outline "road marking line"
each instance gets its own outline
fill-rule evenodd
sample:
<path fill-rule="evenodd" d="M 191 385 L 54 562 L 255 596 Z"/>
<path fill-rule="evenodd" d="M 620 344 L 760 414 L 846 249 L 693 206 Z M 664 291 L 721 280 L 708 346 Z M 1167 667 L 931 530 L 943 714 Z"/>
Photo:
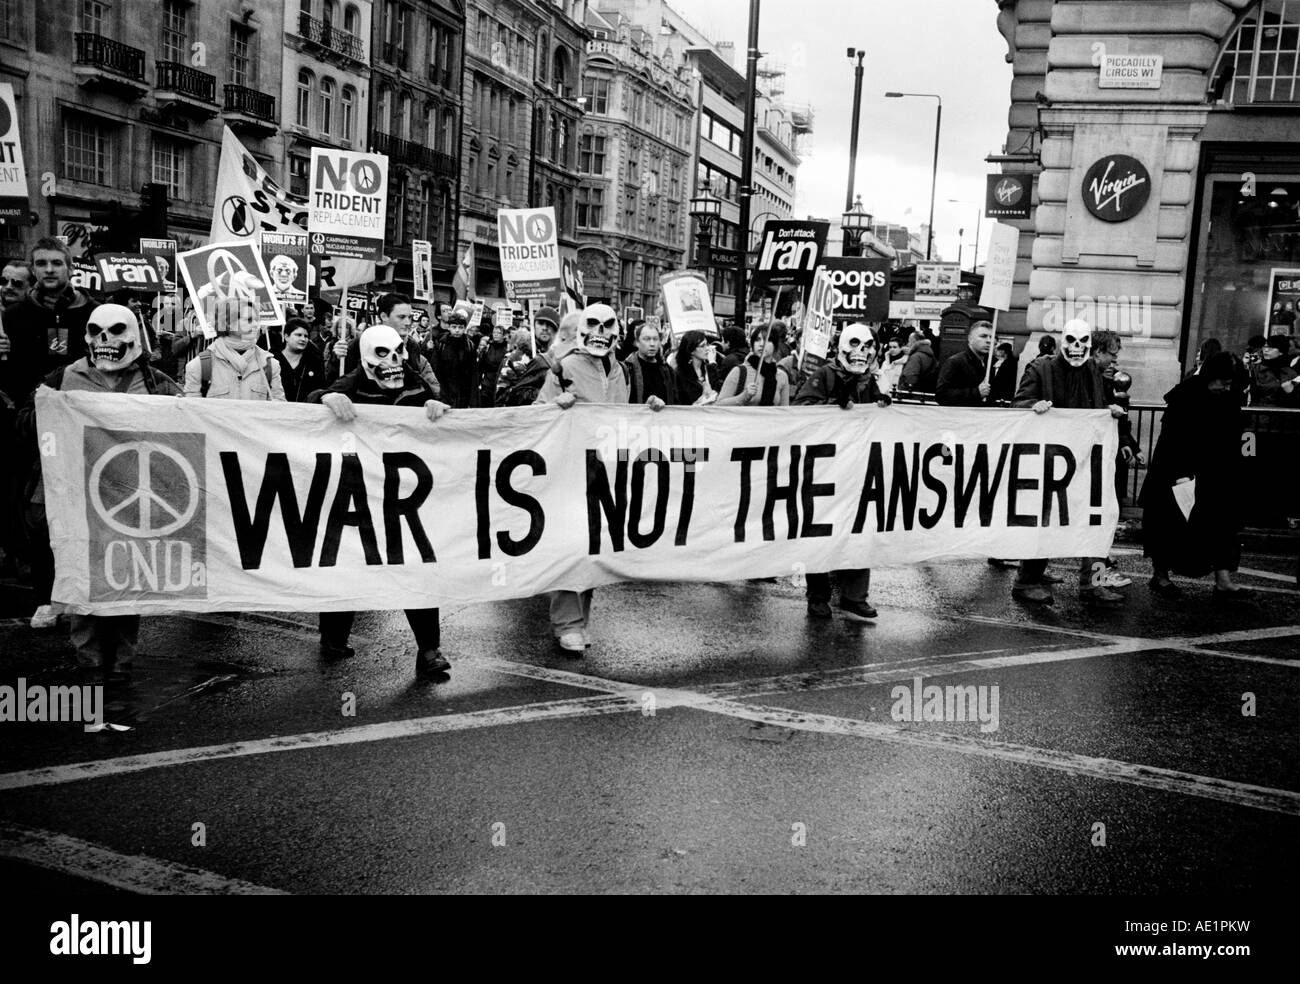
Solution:
<path fill-rule="evenodd" d="M 1191 796 L 1290 815 L 1300 815 L 1300 792 L 1266 787 L 1156 767 L 1019 744 L 994 741 L 945 732 L 928 732 L 886 724 L 719 700 L 706 709 L 724 715 L 790 729 L 826 734 L 869 738 L 895 744 L 902 744 L 996 759 Z"/>
<path fill-rule="evenodd" d="M 0 858 L 18 861 L 138 894 L 155 895 L 283 895 L 288 893 L 190 866 L 141 855 L 126 855 L 87 841 L 51 831 L 0 822 Z"/>
<path fill-rule="evenodd" d="M 1176 646 L 1213 645 L 1223 643 L 1253 641 L 1263 639 L 1283 638 L 1300 635 L 1300 625 L 1292 625 L 1236 630 L 1194 637 L 1177 637 L 1167 641 Z"/>
<path fill-rule="evenodd" d="M 640 703 L 625 697 L 606 693 L 599 695 L 453 714 L 384 722 L 336 730 L 172 750 L 19 771 L 0 775 L 0 791 L 51 785 L 208 761 L 273 753 L 362 743 L 517 723 L 616 713 L 639 709 Z"/>
<path fill-rule="evenodd" d="M 1296 584 L 1296 578 L 1294 574 L 1283 574 L 1274 572 L 1255 569 L 1239 568 L 1238 573 L 1269 580 L 1275 580 L 1288 583 L 1292 585 Z M 1298 590 L 1293 587 L 1292 591 Z"/>

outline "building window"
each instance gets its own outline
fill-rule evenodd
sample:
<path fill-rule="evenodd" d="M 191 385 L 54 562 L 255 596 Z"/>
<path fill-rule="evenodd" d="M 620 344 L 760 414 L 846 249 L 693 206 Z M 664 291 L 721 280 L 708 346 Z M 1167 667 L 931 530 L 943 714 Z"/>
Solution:
<path fill-rule="evenodd" d="M 15 41 L 20 41 L 20 26 L 17 7 L 19 0 L 0 0 L 0 39 Z"/>
<path fill-rule="evenodd" d="M 631 122 L 639 125 L 643 114 L 644 94 L 640 90 L 635 90 L 631 93 L 630 104 L 631 110 L 629 116 Z"/>
<path fill-rule="evenodd" d="M 310 129 L 311 121 L 311 110 L 313 79 L 312 73 L 306 69 L 300 69 L 298 75 L 295 118 L 296 125 L 303 128 Z"/>
<path fill-rule="evenodd" d="M 161 60 L 180 63 L 185 63 L 188 59 L 188 36 L 189 4 L 181 0 L 163 0 L 162 9 L 162 26 L 160 52 Z"/>
<path fill-rule="evenodd" d="M 445 186 L 440 193 L 438 222 L 439 222 L 439 241 L 441 245 L 441 252 L 449 252 L 453 249 L 454 223 L 452 219 L 451 190 Z"/>
<path fill-rule="evenodd" d="M 98 0 L 82 0 L 80 12 L 80 31 L 97 35 L 104 35 L 104 30 L 107 11 L 106 5 Z"/>
<path fill-rule="evenodd" d="M 356 37 L 360 32 L 360 11 L 353 5 L 349 4 L 345 9 L 344 14 L 344 31 Z"/>
<path fill-rule="evenodd" d="M 310 162 L 308 157 L 291 155 L 288 162 L 290 193 L 305 198 L 309 192 L 309 168 Z"/>
<path fill-rule="evenodd" d="M 580 143 L 579 172 L 588 174 L 603 175 L 605 170 L 606 150 L 606 138 L 588 133 L 582 135 Z"/>
<path fill-rule="evenodd" d="M 556 222 L 558 234 L 567 235 L 570 230 L 570 224 L 568 218 L 568 204 L 569 200 L 566 192 L 563 188 L 557 189 L 556 202 Z"/>
<path fill-rule="evenodd" d="M 409 94 L 403 93 L 400 97 L 398 103 L 398 114 L 395 122 L 394 131 L 397 136 L 404 140 L 410 140 L 411 120 L 411 98 Z"/>
<path fill-rule="evenodd" d="M 323 0 L 322 13 L 322 19 L 325 25 L 332 28 L 337 19 L 338 11 L 339 7 L 338 0 Z"/>
<path fill-rule="evenodd" d="M 481 181 L 479 173 L 479 162 L 477 156 L 471 154 L 468 158 L 467 171 L 471 186 L 475 192 L 481 192 Z"/>
<path fill-rule="evenodd" d="M 1211 90 L 1221 89 L 1228 103 L 1295 103 L 1300 100 L 1300 27 L 1297 23 L 1300 5 L 1296 0 L 1265 0 L 1249 14 L 1223 49 L 1212 77 Z"/>
<path fill-rule="evenodd" d="M 156 134 L 153 138 L 151 180 L 166 187 L 169 199 L 183 200 L 188 198 L 188 147 L 176 141 Z"/>
<path fill-rule="evenodd" d="M 635 193 L 627 193 L 624 198 L 624 228 L 630 232 L 636 230 L 636 213 L 637 201 Z"/>
<path fill-rule="evenodd" d="M 549 152 L 548 156 L 551 161 L 557 161 L 560 136 L 560 122 L 558 117 L 553 112 L 549 118 L 549 143 L 548 141 Z"/>
<path fill-rule="evenodd" d="M 443 115 L 440 145 L 434 148 L 446 154 L 454 154 L 457 128 L 455 111 L 451 109 L 446 109 Z"/>
<path fill-rule="evenodd" d="M 333 132 L 332 123 L 336 88 L 333 80 L 328 78 L 321 81 L 320 98 L 320 129 L 322 134 L 328 135 Z"/>
<path fill-rule="evenodd" d="M 431 208 L 432 204 L 431 187 L 427 181 L 421 181 L 420 186 L 420 196 L 417 226 L 421 239 L 430 240 L 430 225 L 432 217 Z"/>
<path fill-rule="evenodd" d="M 601 115 L 607 115 L 610 83 L 608 79 L 592 77 L 588 77 L 583 80 L 583 95 L 587 100 L 587 108 L 589 112 Z"/>
<path fill-rule="evenodd" d="M 569 57 L 565 48 L 557 47 L 554 56 L 552 68 L 552 83 L 554 91 L 564 98 L 571 94 L 571 88 L 569 82 Z"/>
<path fill-rule="evenodd" d="M 635 186 L 639 186 L 640 180 L 640 174 L 639 161 L 635 158 L 629 158 L 627 166 L 627 183 Z"/>
<path fill-rule="evenodd" d="M 498 195 L 496 161 L 490 155 L 486 160 L 486 169 L 484 190 L 489 197 L 496 198 Z"/>
<path fill-rule="evenodd" d="M 394 193 L 394 224 L 392 241 L 395 246 L 404 245 L 406 240 L 405 229 L 407 218 L 408 177 L 403 173 L 396 183 Z"/>
<path fill-rule="evenodd" d="M 350 143 L 354 140 L 355 126 L 355 90 L 350 86 L 345 86 L 342 91 L 341 100 L 341 137 L 344 142 Z"/>
<path fill-rule="evenodd" d="M 565 167 L 569 167 L 569 122 L 561 120 L 559 124 L 559 131 L 558 152 L 555 156 L 555 161 Z"/>
<path fill-rule="evenodd" d="M 588 188 L 580 187 L 577 192 L 576 207 L 576 223 L 579 228 L 598 228 L 602 225 L 604 200 L 604 190 L 600 188 Z"/>
<path fill-rule="evenodd" d="M 112 179 L 111 162 L 113 158 L 113 131 L 93 118 L 73 115 L 64 118 L 63 132 L 64 140 L 64 175 L 67 179 L 103 185 L 111 184 Z"/>
<path fill-rule="evenodd" d="M 232 83 L 251 88 L 256 86 L 252 53 L 253 31 L 232 22 L 230 26 L 228 51 Z"/>
<path fill-rule="evenodd" d="M 376 117 L 372 122 L 372 129 L 384 133 L 390 133 L 390 118 L 391 90 L 381 85 L 378 95 L 376 106 Z"/>
<path fill-rule="evenodd" d="M 636 285 L 636 261 L 633 259 L 625 259 L 620 261 L 620 287 L 624 289 L 634 289 Z"/>
<path fill-rule="evenodd" d="M 543 54 L 542 56 L 537 58 L 537 81 L 545 84 L 547 81 L 547 60 L 544 53 L 549 50 L 549 38 L 546 32 L 544 31 L 538 35 L 537 51 Z"/>
<path fill-rule="evenodd" d="M 450 29 L 439 31 L 437 46 L 437 63 L 441 72 L 445 73 L 446 79 L 446 86 L 450 88 L 454 87 L 453 78 L 453 36 Z"/>

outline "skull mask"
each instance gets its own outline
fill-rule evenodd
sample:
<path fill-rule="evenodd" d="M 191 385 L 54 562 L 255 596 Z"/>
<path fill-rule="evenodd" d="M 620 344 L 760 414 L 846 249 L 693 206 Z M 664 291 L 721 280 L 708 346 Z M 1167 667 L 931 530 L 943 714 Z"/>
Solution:
<path fill-rule="evenodd" d="M 360 355 L 363 368 L 367 376 L 383 389 L 401 389 L 404 383 L 404 364 L 406 356 L 405 344 L 396 330 L 386 325 L 376 325 L 366 329 L 362 334 L 359 341 Z"/>
<path fill-rule="evenodd" d="M 875 341 L 873 333 L 867 325 L 860 323 L 855 323 L 847 326 L 841 333 L 838 352 L 838 358 L 842 366 L 851 373 L 860 374 L 868 372 L 875 357 Z"/>
<path fill-rule="evenodd" d="M 1061 353 L 1072 367 L 1081 367 L 1089 358 L 1091 347 L 1091 337 L 1092 329 L 1088 323 L 1080 319 L 1073 319 L 1066 322 L 1061 329 L 1062 335 Z"/>
<path fill-rule="evenodd" d="M 123 372 L 143 354 L 139 321 L 134 312 L 120 304 L 101 304 L 94 309 L 86 324 L 86 340 L 89 357 L 96 369 L 106 373 Z"/>
<path fill-rule="evenodd" d="M 576 333 L 576 341 L 579 348 L 593 356 L 602 357 L 611 353 L 618 335 L 618 324 L 617 315 L 613 308 L 606 304 L 595 304 L 586 308 L 581 314 Z"/>

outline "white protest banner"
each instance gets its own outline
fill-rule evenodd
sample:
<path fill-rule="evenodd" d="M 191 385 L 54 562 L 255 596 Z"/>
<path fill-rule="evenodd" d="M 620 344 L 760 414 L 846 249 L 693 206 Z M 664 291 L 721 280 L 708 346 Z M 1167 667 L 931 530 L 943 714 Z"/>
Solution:
<path fill-rule="evenodd" d="M 42 389 L 36 403 L 39 430 L 58 452 L 42 459 L 57 574 L 53 598 L 77 611 L 107 614 L 171 611 L 357 610 L 429 607 L 534 596 L 553 589 L 580 590 L 620 580 L 727 581 L 788 574 L 795 560 L 808 572 L 931 562 L 940 558 L 1105 556 L 1118 521 L 1113 479 L 1118 433 L 1108 411 L 1027 411 L 914 406 L 774 408 L 668 407 L 656 414 L 641 406 L 588 404 L 454 411 L 431 423 L 420 408 L 356 406 L 357 421 L 344 425 L 321 406 L 248 402 L 234 415 L 216 401 Z"/>
<path fill-rule="evenodd" d="M 158 268 L 151 259 L 141 254 L 123 253 L 97 253 L 94 258 L 101 276 L 101 289 L 109 293 L 122 289 L 130 289 L 154 293 L 160 292 L 163 288 L 163 282 Z"/>
<path fill-rule="evenodd" d="M 0 83 L 0 225 L 8 224 L 26 226 L 30 225 L 30 207 L 20 135 L 19 122 L 13 87 L 11 83 Z"/>
<path fill-rule="evenodd" d="M 561 285 L 561 270 L 554 208 L 549 206 L 529 209 L 498 209 L 498 246 L 502 277 L 512 288 L 512 300 L 549 300 L 559 293 Z"/>
<path fill-rule="evenodd" d="M 819 266 L 815 272 L 808 303 L 803 312 L 802 337 L 800 348 L 800 368 L 814 368 L 825 360 L 834 331 L 835 289 L 832 276 L 825 266 Z"/>
<path fill-rule="evenodd" d="M 284 190 L 247 150 L 228 127 L 224 127 L 209 241 L 213 243 L 240 240 L 259 242 L 263 232 L 304 234 L 307 230 L 308 200 Z M 338 292 L 344 284 L 355 286 L 371 282 L 376 274 L 373 262 L 314 255 L 313 267 L 320 267 L 313 281 L 319 292 Z"/>
<path fill-rule="evenodd" d="M 202 331 L 210 339 L 216 337 L 221 319 L 236 316 L 240 302 L 249 301 L 258 304 L 259 322 L 264 325 L 285 324 L 284 310 L 277 296 L 270 288 L 270 278 L 258 249 L 252 242 L 227 242 L 213 244 L 178 254 L 177 260 Z"/>
<path fill-rule="evenodd" d="M 432 287 L 432 245 L 430 241 L 422 240 L 413 240 L 411 245 L 412 259 L 413 299 L 419 302 L 428 302 L 433 300 Z"/>
<path fill-rule="evenodd" d="M 382 259 L 385 233 L 388 159 L 386 155 L 354 152 L 317 147 L 311 149 L 308 227 L 312 254 L 373 261 Z"/>
<path fill-rule="evenodd" d="M 260 252 L 270 278 L 271 289 L 282 304 L 306 304 L 308 297 L 308 277 L 310 265 L 306 232 L 282 233 L 268 231 L 261 234 Z"/>
<path fill-rule="evenodd" d="M 176 271 L 176 256 L 178 249 L 177 239 L 141 238 L 139 242 L 139 250 L 141 255 L 148 257 L 157 269 L 162 282 L 162 293 L 175 293 L 180 286 Z"/>
<path fill-rule="evenodd" d="M 1011 295 L 1015 272 L 1019 239 L 1018 229 L 1003 223 L 993 223 L 984 276 L 984 281 L 979 300 L 980 306 L 989 310 L 1006 311 L 1011 308 Z"/>
<path fill-rule="evenodd" d="M 706 282 L 701 275 L 690 271 L 663 275 L 660 282 L 666 315 L 676 336 L 690 330 L 700 330 L 712 337 L 719 335 Z"/>

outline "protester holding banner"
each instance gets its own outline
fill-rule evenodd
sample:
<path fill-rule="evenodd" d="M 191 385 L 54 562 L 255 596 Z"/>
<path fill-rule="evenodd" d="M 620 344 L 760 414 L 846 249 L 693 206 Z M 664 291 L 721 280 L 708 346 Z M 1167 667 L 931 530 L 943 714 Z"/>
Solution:
<path fill-rule="evenodd" d="M 992 391 L 992 383 L 986 379 L 987 372 L 986 367 L 993 338 L 992 324 L 986 320 L 977 320 L 972 322 L 968 331 L 967 348 L 947 358 L 940 369 L 935 390 L 936 400 L 941 405 L 970 407 L 985 406 L 989 404 Z"/>
<path fill-rule="evenodd" d="M 467 335 L 467 327 L 470 316 L 467 308 L 457 304 L 448 317 L 446 335 L 434 343 L 429 350 L 429 362 L 441 388 L 440 398 L 450 406 L 461 409 L 478 405 L 478 356 L 475 342 Z"/>
<path fill-rule="evenodd" d="M 636 350 L 621 363 L 627 368 L 629 387 L 629 403 L 638 404 L 659 401 L 661 405 L 678 405 L 676 374 L 661 356 L 659 331 L 642 320 L 638 326 L 635 340 Z"/>
<path fill-rule="evenodd" d="M 677 394 L 681 405 L 708 405 L 716 402 L 719 385 L 718 373 L 715 361 L 716 355 L 712 340 L 702 331 L 692 330 L 684 333 L 679 340 L 675 356 Z"/>
<path fill-rule="evenodd" d="M 206 349 L 186 364 L 183 394 L 188 397 L 240 400 L 286 401 L 279 363 L 271 353 L 256 344 L 261 331 L 258 303 L 250 298 L 232 297 L 214 304 L 218 332 L 216 340 Z"/>
<path fill-rule="evenodd" d="M 4 311 L 4 330 L 10 345 L 9 395 L 16 401 L 21 401 L 36 388 L 42 377 L 56 367 L 73 363 L 85 355 L 85 328 L 94 305 L 90 297 L 83 291 L 71 285 L 72 262 L 68 247 L 56 237 L 43 237 L 35 243 L 30 252 L 30 270 L 36 281 L 25 300 Z"/>
<path fill-rule="evenodd" d="M 908 353 L 899 337 L 894 336 L 887 339 L 884 344 L 880 368 L 877 374 L 877 378 L 882 392 L 892 394 L 899 388 L 900 380 L 908 358 Z"/>
<path fill-rule="evenodd" d="M 996 405 L 1009 405 L 1014 398 L 1017 383 L 1016 376 L 1017 363 L 1014 352 L 1014 345 L 1010 342 L 999 342 L 996 347 L 994 355 L 994 364 L 991 375 L 992 389 L 989 401 Z"/>
<path fill-rule="evenodd" d="M 320 353 L 310 342 L 310 327 L 307 321 L 296 317 L 288 321 L 285 328 L 284 347 L 276 356 L 280 366 L 280 373 L 284 392 L 287 402 L 307 402 L 309 396 L 325 382 L 326 372 L 323 359 Z"/>
<path fill-rule="evenodd" d="M 479 384 L 479 392 L 475 406 L 490 407 L 495 404 L 495 395 L 502 364 L 508 349 L 507 336 L 507 327 L 494 324 L 489 335 L 484 335 L 479 344 L 477 369 Z"/>
<path fill-rule="evenodd" d="M 751 355 L 730 371 L 723 383 L 716 402 L 716 406 L 788 406 L 790 402 L 790 384 L 786 372 L 778 366 L 775 360 L 776 345 L 770 336 L 770 328 L 754 328 L 750 334 Z"/>
<path fill-rule="evenodd" d="M 435 421 L 450 408 L 437 400 L 426 380 L 411 367 L 405 348 L 406 342 L 392 326 L 382 324 L 368 328 L 359 339 L 360 366 L 334 382 L 326 389 L 311 393 L 309 402 L 325 404 L 340 422 L 349 423 L 356 418 L 355 404 L 409 407 L 423 407 L 430 421 Z M 450 662 L 441 654 L 439 612 L 437 608 L 405 610 L 417 645 L 416 676 L 420 679 L 439 679 L 450 671 Z M 348 658 L 356 653 L 348 643 L 356 612 L 320 612 L 319 619 L 321 656 L 326 659 Z"/>
<path fill-rule="evenodd" d="M 359 340 L 354 322 L 350 318 L 346 328 L 337 317 L 334 323 L 338 337 L 331 349 L 332 358 L 327 361 L 327 372 L 331 381 L 359 367 Z M 410 299 L 401 293 L 389 292 L 380 296 L 376 308 L 380 323 L 393 328 L 406 343 L 411 335 L 413 313 Z M 431 361 L 419 352 L 416 346 L 407 344 L 405 349 L 407 360 L 411 368 L 423 378 L 437 398 L 441 396 L 440 381 L 433 368 Z M 342 372 L 338 366 L 342 358 Z"/>

